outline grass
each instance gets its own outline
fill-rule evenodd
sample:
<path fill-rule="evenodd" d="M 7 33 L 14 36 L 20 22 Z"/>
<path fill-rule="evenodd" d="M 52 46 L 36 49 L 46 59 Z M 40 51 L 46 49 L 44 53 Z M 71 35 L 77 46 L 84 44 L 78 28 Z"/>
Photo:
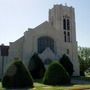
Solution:
<path fill-rule="evenodd" d="M 45 85 L 41 83 L 43 81 L 41 80 L 36 80 L 34 83 L 34 88 L 30 89 L 27 90 L 90 90 L 90 85 L 84 84 L 86 85 L 84 85 L 80 84 L 82 85 L 78 84 L 75 84 L 67 86 L 55 86 Z M 90 76 L 89 78 L 85 77 L 74 77 L 75 78 L 81 80 L 83 79 L 82 78 L 84 79 L 83 80 L 90 80 Z M 2 86 L 1 82 L 0 85 L 0 90 L 5 90 Z"/>
<path fill-rule="evenodd" d="M 90 85 L 78 85 L 64 86 L 51 86 L 38 83 L 34 83 L 34 87 L 35 86 L 32 90 L 86 90 L 86 89 L 90 90 Z M 6 89 L 2 88 L 1 82 L 0 84 L 0 90 L 4 90 Z M 27 89 L 30 90 L 32 89 Z"/>
<path fill-rule="evenodd" d="M 35 88 L 32 89 L 35 90 L 81 90 L 90 89 L 90 85 L 78 85 L 66 86 L 50 86 L 37 83 L 34 83 L 35 87 Z"/>

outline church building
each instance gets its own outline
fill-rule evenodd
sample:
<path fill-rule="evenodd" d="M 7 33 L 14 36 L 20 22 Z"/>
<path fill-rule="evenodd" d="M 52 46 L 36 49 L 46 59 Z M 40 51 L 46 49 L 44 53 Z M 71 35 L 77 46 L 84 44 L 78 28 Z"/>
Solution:
<path fill-rule="evenodd" d="M 25 31 L 23 36 L 14 42 L 11 42 L 10 45 L 9 50 L 9 54 L 8 59 L 6 63 L 7 64 L 6 67 L 14 60 L 14 58 L 18 57 L 20 59 L 24 62 L 27 67 L 29 63 L 29 61 L 31 57 L 34 53 L 38 53 L 39 56 L 42 60 L 44 64 L 47 64 L 47 60 L 57 60 L 57 61 L 61 58 L 63 54 L 66 54 L 70 59 L 72 63 L 74 68 L 74 72 L 73 75 L 75 76 L 79 76 L 79 64 L 77 52 L 77 47 L 76 34 L 75 17 L 75 12 L 73 7 L 66 6 L 66 5 L 64 6 L 60 4 L 61 5 L 54 5 L 54 7 L 53 8 L 49 10 L 49 14 L 48 21 L 46 21 L 42 23 L 38 26 L 32 29 L 33 28 L 30 28 L 26 31 Z"/>

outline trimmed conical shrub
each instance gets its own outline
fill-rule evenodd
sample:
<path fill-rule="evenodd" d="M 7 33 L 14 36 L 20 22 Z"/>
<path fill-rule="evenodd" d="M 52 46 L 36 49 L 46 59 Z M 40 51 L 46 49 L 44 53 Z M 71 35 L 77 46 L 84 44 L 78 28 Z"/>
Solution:
<path fill-rule="evenodd" d="M 62 85 L 70 83 L 70 78 L 68 74 L 65 69 L 64 69 L 62 65 L 61 66 L 58 62 L 54 62 L 50 64 L 45 74 L 43 81 L 44 84 L 51 85 Z"/>
<path fill-rule="evenodd" d="M 15 60 L 8 68 L 3 78 L 2 82 L 2 86 L 5 88 L 11 89 L 24 88 L 32 88 L 33 87 L 33 83 L 32 78 L 30 74 L 22 62 L 23 61 L 17 60 Z"/>
<path fill-rule="evenodd" d="M 70 60 L 68 56 L 64 54 L 59 61 L 69 74 L 71 77 L 72 75 L 74 70 L 73 69 L 73 65 Z"/>
<path fill-rule="evenodd" d="M 35 54 L 31 57 L 28 68 L 29 68 L 29 72 L 30 71 L 32 76 L 34 79 L 38 79 L 43 78 L 45 72 L 45 68 L 43 63 L 41 59 L 39 57 L 37 53 L 33 53 Z"/>

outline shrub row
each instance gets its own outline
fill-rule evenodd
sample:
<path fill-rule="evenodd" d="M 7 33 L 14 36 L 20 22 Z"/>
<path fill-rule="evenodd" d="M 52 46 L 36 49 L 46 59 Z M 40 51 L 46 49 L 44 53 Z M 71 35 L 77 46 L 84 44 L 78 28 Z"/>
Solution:
<path fill-rule="evenodd" d="M 32 76 L 34 80 L 35 79 L 38 79 L 43 78 L 43 82 L 44 84 L 53 85 L 57 85 L 66 84 L 70 83 L 70 77 L 72 76 L 73 70 L 73 66 L 69 59 L 66 55 L 62 55 L 64 56 L 58 61 L 60 62 L 55 62 L 51 63 L 45 73 L 45 68 L 43 63 L 41 59 L 37 56 L 39 55 L 35 53 L 31 58 L 29 63 L 29 67 L 28 65 L 29 72 L 26 68 L 23 63 L 19 60 L 14 61 L 9 67 L 6 72 L 3 78 L 2 83 L 3 87 L 8 88 L 15 88 L 13 89 L 20 88 L 31 88 L 33 87 L 33 83 Z M 43 77 L 44 75 L 44 79 Z"/>

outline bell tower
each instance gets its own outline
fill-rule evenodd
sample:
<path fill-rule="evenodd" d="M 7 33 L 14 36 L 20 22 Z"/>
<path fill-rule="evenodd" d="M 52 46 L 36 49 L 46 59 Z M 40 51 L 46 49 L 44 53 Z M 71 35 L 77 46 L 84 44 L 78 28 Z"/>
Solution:
<path fill-rule="evenodd" d="M 66 4 L 65 6 L 61 5 L 54 5 L 54 7 L 53 8 L 49 10 L 49 21 L 51 24 L 53 26 L 57 29 L 55 30 L 59 30 L 61 34 L 65 35 L 63 36 L 65 37 L 63 37 L 65 42 L 76 42 L 76 37 L 75 22 L 75 17 L 74 8 L 72 7 L 68 7 Z"/>
<path fill-rule="evenodd" d="M 74 75 L 79 75 L 79 65 L 77 51 L 77 47 L 76 34 L 76 30 L 75 26 L 76 28 L 75 21 L 75 12 L 73 7 L 70 7 L 66 5 L 64 7 L 61 3 L 61 5 L 54 5 L 54 6 L 53 8 L 49 10 L 49 22 L 55 29 L 57 31 L 59 35 L 59 45 L 61 49 L 62 54 L 66 54 L 70 57 L 72 64 L 73 62 L 74 69 L 75 73 L 74 71 Z"/>

